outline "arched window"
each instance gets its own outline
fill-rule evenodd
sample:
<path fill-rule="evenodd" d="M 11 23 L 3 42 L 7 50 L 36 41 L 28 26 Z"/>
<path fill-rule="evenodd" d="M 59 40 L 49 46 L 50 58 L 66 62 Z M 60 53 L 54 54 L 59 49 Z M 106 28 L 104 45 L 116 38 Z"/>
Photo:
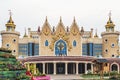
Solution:
<path fill-rule="evenodd" d="M 48 40 L 45 41 L 45 46 L 48 46 L 49 42 L 48 44 Z"/>
<path fill-rule="evenodd" d="M 55 45 L 55 55 L 58 56 L 66 56 L 67 54 L 67 46 L 66 42 L 62 40 L 58 40 Z"/>
<path fill-rule="evenodd" d="M 112 71 L 118 71 L 118 66 L 115 64 L 113 64 L 111 68 Z"/>
<path fill-rule="evenodd" d="M 73 44 L 73 46 L 76 47 L 76 41 L 74 39 Z"/>

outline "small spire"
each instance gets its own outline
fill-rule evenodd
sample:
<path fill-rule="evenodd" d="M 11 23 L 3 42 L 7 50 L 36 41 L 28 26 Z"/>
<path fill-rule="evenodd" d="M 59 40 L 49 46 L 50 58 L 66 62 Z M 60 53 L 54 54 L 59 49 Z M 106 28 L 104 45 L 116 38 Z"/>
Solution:
<path fill-rule="evenodd" d="M 109 16 L 109 20 L 111 20 L 111 11 L 110 9 Z"/>
<path fill-rule="evenodd" d="M 53 25 L 53 32 L 55 32 L 55 27 Z"/>
<path fill-rule="evenodd" d="M 10 17 L 8 23 L 14 23 L 12 19 L 12 14 L 11 10 L 8 10 L 9 12 Z"/>
<path fill-rule="evenodd" d="M 38 32 L 40 32 L 40 26 L 38 26 Z"/>
<path fill-rule="evenodd" d="M 60 23 L 62 23 L 62 17 L 60 15 Z"/>
<path fill-rule="evenodd" d="M 45 22 L 48 22 L 47 15 L 46 18 Z"/>
<path fill-rule="evenodd" d="M 116 25 L 112 22 L 111 17 L 111 12 L 110 10 L 108 17 L 109 15 L 109 21 L 108 19 L 106 26 L 105 24 L 106 30 L 107 31 L 108 31 L 112 29 L 113 32 L 114 30 L 114 26 Z"/>
<path fill-rule="evenodd" d="M 96 32 L 94 36 L 95 37 L 97 38 L 98 37 L 97 33 L 97 29 L 96 28 Z"/>
<path fill-rule="evenodd" d="M 69 27 L 67 25 L 67 32 L 69 32 Z"/>
<path fill-rule="evenodd" d="M 111 11 L 110 9 L 109 16 L 109 22 L 112 23 L 111 16 Z"/>
<path fill-rule="evenodd" d="M 82 26 L 81 28 L 81 32 L 84 32 L 84 28 Z"/>
<path fill-rule="evenodd" d="M 74 18 L 73 22 L 75 23 L 76 22 L 75 15 Z"/>
<path fill-rule="evenodd" d="M 24 37 L 28 37 L 26 33 L 26 29 L 25 27 L 25 32 Z"/>

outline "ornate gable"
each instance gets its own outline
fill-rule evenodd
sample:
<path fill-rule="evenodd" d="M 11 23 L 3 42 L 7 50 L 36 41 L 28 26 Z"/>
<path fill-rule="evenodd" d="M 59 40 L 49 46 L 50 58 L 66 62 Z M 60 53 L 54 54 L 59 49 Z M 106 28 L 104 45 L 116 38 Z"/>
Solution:
<path fill-rule="evenodd" d="M 42 34 L 43 32 L 46 36 L 51 33 L 51 29 L 47 19 L 47 16 L 45 22 L 43 25 L 42 30 Z"/>
<path fill-rule="evenodd" d="M 79 33 L 79 29 L 75 19 L 75 16 L 72 24 L 70 28 L 70 31 L 73 35 L 77 35 Z"/>
<path fill-rule="evenodd" d="M 61 17 L 60 16 L 60 20 L 57 26 L 56 30 L 56 34 L 60 34 L 61 35 L 66 33 L 64 25 L 63 25 Z"/>

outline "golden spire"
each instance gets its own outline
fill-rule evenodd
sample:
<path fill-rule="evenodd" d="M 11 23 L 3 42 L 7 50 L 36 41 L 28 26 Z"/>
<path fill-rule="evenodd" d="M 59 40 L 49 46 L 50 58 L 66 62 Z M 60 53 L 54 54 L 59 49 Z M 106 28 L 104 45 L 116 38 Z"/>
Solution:
<path fill-rule="evenodd" d="M 6 25 L 6 30 L 9 31 L 7 30 L 14 31 L 15 30 L 15 26 L 17 25 L 15 25 L 13 20 L 12 19 L 12 13 L 10 9 L 9 12 L 10 17 Z M 8 28 L 9 26 L 9 30 Z"/>
<path fill-rule="evenodd" d="M 10 17 L 8 21 L 8 23 L 14 23 L 12 19 L 12 13 L 10 9 L 9 12 Z"/>
<path fill-rule="evenodd" d="M 26 29 L 25 27 L 25 32 L 24 37 L 28 37 L 26 33 Z"/>
<path fill-rule="evenodd" d="M 112 28 L 116 25 L 112 22 L 111 17 L 111 10 L 109 13 L 109 21 L 108 19 L 106 26 L 105 24 L 106 29 L 108 26 L 108 28 Z"/>

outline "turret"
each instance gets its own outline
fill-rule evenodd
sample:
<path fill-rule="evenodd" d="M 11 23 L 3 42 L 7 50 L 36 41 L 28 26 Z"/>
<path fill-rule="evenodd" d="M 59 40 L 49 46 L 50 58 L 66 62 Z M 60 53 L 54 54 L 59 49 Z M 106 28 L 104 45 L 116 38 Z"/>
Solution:
<path fill-rule="evenodd" d="M 117 57 L 118 55 L 119 45 L 118 47 L 119 36 L 119 32 L 114 30 L 115 26 L 116 25 L 112 22 L 111 15 L 111 11 L 109 14 L 109 18 L 106 25 L 105 26 L 106 31 L 104 33 L 103 31 L 101 35 L 102 37 L 102 43 L 103 45 L 102 46 L 103 50 L 102 48 L 103 52 L 102 50 L 102 56 L 105 57 Z"/>
<path fill-rule="evenodd" d="M 12 21 L 12 16 L 10 11 L 10 17 L 8 21 L 5 26 L 6 26 L 6 30 L 2 31 L 1 30 L 2 42 L 2 47 L 4 48 L 8 48 L 6 49 L 12 50 L 13 56 L 14 54 L 17 58 L 18 54 L 18 45 L 20 33 L 15 31 L 16 24 L 15 26 L 13 19 Z"/>

